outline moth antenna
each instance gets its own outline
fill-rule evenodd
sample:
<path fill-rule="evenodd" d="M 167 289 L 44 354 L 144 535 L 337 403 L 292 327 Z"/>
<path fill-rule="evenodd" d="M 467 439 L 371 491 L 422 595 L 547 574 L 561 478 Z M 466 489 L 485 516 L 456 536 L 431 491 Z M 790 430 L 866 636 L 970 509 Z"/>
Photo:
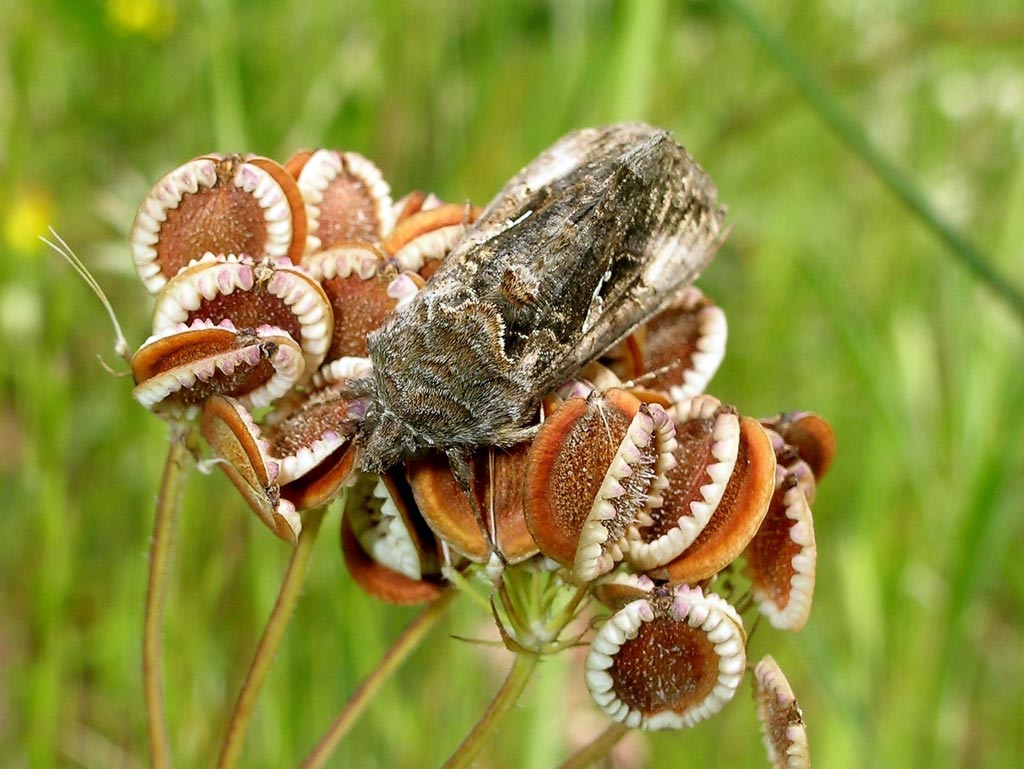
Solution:
<path fill-rule="evenodd" d="M 471 488 L 472 472 L 466 454 L 459 449 L 452 449 L 445 452 L 455 479 L 465 497 L 478 524 L 490 551 L 497 554 L 504 564 L 504 559 L 498 551 L 493 533 L 494 529 L 492 520 L 492 527 L 488 527 L 487 520 L 491 520 L 490 516 L 485 520 L 483 511 Z"/>
<path fill-rule="evenodd" d="M 675 361 L 657 368 L 625 382 L 621 383 L 620 387 L 624 389 L 628 389 L 651 380 L 664 373 L 681 366 L 682 361 Z"/>
<path fill-rule="evenodd" d="M 131 358 L 131 352 L 113 308 L 104 291 L 85 265 L 61 236 L 50 226 L 49 231 L 56 242 L 52 241 L 41 235 L 39 239 L 71 265 L 99 299 L 106 311 L 113 325 L 115 334 L 115 353 L 124 360 L 130 362 Z M 106 370 L 113 371 L 109 366 L 103 364 Z"/>

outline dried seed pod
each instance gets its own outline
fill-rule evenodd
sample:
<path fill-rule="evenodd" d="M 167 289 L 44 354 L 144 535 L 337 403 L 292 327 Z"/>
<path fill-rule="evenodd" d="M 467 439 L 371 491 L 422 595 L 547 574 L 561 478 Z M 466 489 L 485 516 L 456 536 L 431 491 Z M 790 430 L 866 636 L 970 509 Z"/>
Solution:
<path fill-rule="evenodd" d="M 342 522 L 342 548 L 347 566 L 354 580 L 368 593 L 387 602 L 403 605 L 423 603 L 436 599 L 442 591 L 437 544 L 432 534 L 415 512 L 407 491 L 392 474 L 383 477 L 361 476 L 347 497 Z"/>
<path fill-rule="evenodd" d="M 827 421 L 819 415 L 809 412 L 792 412 L 782 414 L 772 419 L 761 420 L 764 426 L 777 432 L 785 442 L 795 448 L 800 458 L 808 464 L 817 480 L 821 479 L 830 467 L 835 454 L 836 444 L 835 434 Z"/>
<path fill-rule="evenodd" d="M 471 472 L 471 492 L 476 499 L 477 509 L 483 512 L 485 520 L 479 521 L 454 476 L 447 458 L 442 454 L 431 454 L 405 463 L 408 480 L 419 511 L 435 533 L 468 559 L 478 563 L 486 562 L 491 554 L 490 542 L 494 544 L 505 562 L 511 564 L 518 563 L 536 554 L 539 550 L 527 527 L 523 511 L 523 488 L 529 444 L 522 444 L 508 449 L 485 448 L 476 452 L 469 461 Z M 481 526 L 487 527 L 486 536 Z"/>
<path fill-rule="evenodd" d="M 360 419 L 365 415 L 366 403 L 353 398 L 344 391 L 344 382 L 311 391 L 285 414 L 274 419 L 266 430 L 266 437 L 274 456 L 279 459 L 281 469 L 278 479 L 284 497 L 290 500 L 300 510 L 319 506 L 329 501 L 352 476 L 357 452 L 352 441 Z"/>
<path fill-rule="evenodd" d="M 564 565 L 572 565 L 574 579 L 588 581 L 610 569 L 621 557 L 625 536 L 645 508 L 658 503 L 656 477 L 663 476 L 671 459 L 671 425 L 661 408 L 647 406 L 625 391 L 615 389 L 586 398 L 571 398 L 547 418 L 534 441 L 529 454 L 524 498 L 526 521 L 541 552 Z"/>
<path fill-rule="evenodd" d="M 323 360 L 329 346 L 333 321 L 331 306 L 322 288 L 302 269 L 284 260 L 253 262 L 247 258 L 209 254 L 183 270 L 168 283 L 155 301 L 153 328 L 155 334 L 199 318 L 218 324 L 228 319 L 237 328 L 260 328 L 267 325 L 282 329 L 300 344 L 305 362 L 305 376 L 311 376 Z"/>
<path fill-rule="evenodd" d="M 746 549 L 747 572 L 752 581 L 752 590 L 762 612 L 774 627 L 785 630 L 796 631 L 804 627 L 810 611 L 815 581 L 816 563 L 816 548 L 812 515 L 802 487 L 795 474 L 777 467 L 775 489 L 767 514 L 758 531 Z"/>
<path fill-rule="evenodd" d="M 727 334 L 727 325 L 724 313 L 696 287 L 691 286 L 686 288 L 672 304 L 609 354 L 614 361 L 613 370 L 624 379 L 634 379 L 646 374 L 642 380 L 645 387 L 666 392 L 674 403 L 702 394 L 724 358 Z"/>
<path fill-rule="evenodd" d="M 468 204 L 443 204 L 407 215 L 381 244 L 383 250 L 400 264 L 402 269 L 429 275 L 462 237 L 470 225 L 478 218 L 481 209 Z"/>
<path fill-rule="evenodd" d="M 714 575 L 738 557 L 756 533 L 764 518 L 773 494 L 776 464 L 770 441 L 766 432 L 756 420 L 742 416 L 740 420 L 740 443 L 734 470 L 710 519 L 693 543 L 677 558 L 652 574 L 675 583 L 695 583 Z"/>
<path fill-rule="evenodd" d="M 634 600 L 647 597 L 655 588 L 655 583 L 648 576 L 640 574 L 632 574 L 619 571 L 604 576 L 595 582 L 592 588 L 592 592 L 599 601 L 614 611 L 618 611 Z"/>
<path fill-rule="evenodd" d="M 384 261 L 381 252 L 369 244 L 349 244 L 307 256 L 303 263 L 313 278 L 319 282 L 331 303 L 334 322 L 331 344 L 326 356 L 327 362 L 343 357 L 366 357 L 366 335 L 380 325 L 384 317 L 398 305 L 400 299 L 392 294 L 390 290 L 395 270 Z"/>
<path fill-rule="evenodd" d="M 722 597 L 682 586 L 652 589 L 647 597 L 632 601 L 607 619 L 592 641 L 585 665 L 587 685 L 593 699 L 607 714 L 631 727 L 653 730 L 691 726 L 718 712 L 733 696 L 742 678 L 746 664 L 745 637 L 740 617 Z"/>
<path fill-rule="evenodd" d="M 764 744 L 773 769 L 809 769 L 810 763 L 807 732 L 799 706 L 786 677 L 772 656 L 765 656 L 754 668 L 752 682 L 757 714 L 760 721 Z"/>
<path fill-rule="evenodd" d="M 272 531 L 287 542 L 295 543 L 301 530 L 301 520 L 292 503 L 282 498 L 277 480 L 280 470 L 280 464 L 271 457 L 268 445 L 251 415 L 236 399 L 222 396 L 213 396 L 206 401 L 202 418 L 202 433 L 214 454 L 223 460 L 220 466 L 237 488 L 252 509 Z"/>
<path fill-rule="evenodd" d="M 262 407 L 282 397 L 303 376 L 304 364 L 301 349 L 286 331 L 268 326 L 255 329 L 238 330 L 227 320 L 216 326 L 211 321 L 198 319 L 189 324 L 177 324 L 147 339 L 133 357 L 131 364 L 136 384 L 133 395 L 145 408 L 178 416 L 189 416 L 190 409 L 214 394 L 235 396 L 248 408 Z"/>
<path fill-rule="evenodd" d="M 307 252 L 329 249 L 342 244 L 355 241 L 376 243 L 394 227 L 394 213 L 389 187 L 376 165 L 358 153 L 320 149 L 297 153 L 286 164 L 287 170 L 296 178 L 306 206 L 305 210 L 309 225 Z"/>
<path fill-rule="evenodd" d="M 698 396 L 669 410 L 676 424 L 674 453 L 675 465 L 666 472 L 668 486 L 662 494 L 663 504 L 641 520 L 641 525 L 630 537 L 629 560 L 638 569 L 645 570 L 664 565 L 683 553 L 698 537 L 717 510 L 735 470 L 741 442 L 740 416 L 732 409 L 724 406 L 712 396 Z"/>
<path fill-rule="evenodd" d="M 298 184 L 280 165 L 266 158 L 234 154 L 201 156 L 166 174 L 150 192 L 137 213 L 130 236 L 133 259 L 140 279 L 151 293 L 156 293 L 183 268 L 206 253 L 244 253 L 255 259 L 285 257 L 297 263 L 306 244 L 306 217 Z"/>

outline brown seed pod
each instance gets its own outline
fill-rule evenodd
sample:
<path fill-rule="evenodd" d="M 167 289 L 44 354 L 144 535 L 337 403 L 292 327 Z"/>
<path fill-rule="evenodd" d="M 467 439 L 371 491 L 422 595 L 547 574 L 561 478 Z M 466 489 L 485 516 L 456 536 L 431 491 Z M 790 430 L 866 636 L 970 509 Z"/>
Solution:
<path fill-rule="evenodd" d="M 304 362 L 299 345 L 283 330 L 267 326 L 239 331 L 227 320 L 216 326 L 210 321 L 198 319 L 189 324 L 179 324 L 149 338 L 133 356 L 131 363 L 136 385 L 133 395 L 145 408 L 178 416 L 189 416 L 190 409 L 214 394 L 235 396 L 248 408 L 262 407 L 280 398 L 302 377 Z"/>
<path fill-rule="evenodd" d="M 150 192 L 139 209 L 130 236 L 133 259 L 140 279 L 151 293 L 156 293 L 183 268 L 208 252 L 246 254 L 254 259 L 285 257 L 297 263 L 306 245 L 306 217 L 298 184 L 280 165 L 266 158 L 234 154 L 201 156 L 166 174 Z"/>
<path fill-rule="evenodd" d="M 809 769 L 810 763 L 807 731 L 799 706 L 786 677 L 777 663 L 771 656 L 765 656 L 754 668 L 752 679 L 754 698 L 758 717 L 760 721 L 764 744 L 773 769 Z"/>
<path fill-rule="evenodd" d="M 667 488 L 662 492 L 663 504 L 648 515 L 630 538 L 629 560 L 638 569 L 645 570 L 665 565 L 685 551 L 697 538 L 717 510 L 735 470 L 741 442 L 740 418 L 733 409 L 724 406 L 712 396 L 698 396 L 669 410 L 676 424 L 675 465 L 666 472 Z"/>
<path fill-rule="evenodd" d="M 366 335 L 380 325 L 386 315 L 398 306 L 401 295 L 394 296 L 390 286 L 395 277 L 394 269 L 385 262 L 380 251 L 368 244 L 349 244 L 307 256 L 303 263 L 313 278 L 319 282 L 331 303 L 334 322 L 330 348 L 326 356 L 327 362 L 344 357 L 366 357 Z"/>
<path fill-rule="evenodd" d="M 308 253 L 329 249 L 342 244 L 356 241 L 376 243 L 394 228 L 394 212 L 389 188 L 377 166 L 359 153 L 320 149 L 297 153 L 286 164 L 286 169 L 296 178 L 306 206 L 305 210 L 309 224 Z"/>
<path fill-rule="evenodd" d="M 625 391 L 613 389 L 584 398 L 570 398 L 547 418 L 532 445 L 528 460 L 524 499 L 525 519 L 541 552 L 560 563 L 572 567 L 574 579 L 588 581 L 610 569 L 621 557 L 626 534 L 646 507 L 659 501 L 654 480 L 665 473 L 672 451 L 670 422 L 658 406 L 647 406 Z"/>
<path fill-rule="evenodd" d="M 605 575 L 595 582 L 592 588 L 593 595 L 606 606 L 615 611 L 622 609 L 629 603 L 640 598 L 646 598 L 655 588 L 655 584 L 648 576 L 640 574 L 633 574 L 619 571 Z"/>
<path fill-rule="evenodd" d="M 773 493 L 776 464 L 770 441 L 765 431 L 755 419 L 741 417 L 740 422 L 740 441 L 735 467 L 722 494 L 721 499 L 708 522 L 694 541 L 680 556 L 652 574 L 675 583 L 694 584 L 715 574 L 738 557 L 756 533 L 765 516 Z"/>
<path fill-rule="evenodd" d="M 436 540 L 415 511 L 407 490 L 393 473 L 380 478 L 366 475 L 360 476 L 347 497 L 342 522 L 342 547 L 347 567 L 356 582 L 368 593 L 390 603 L 406 605 L 428 602 L 438 597 L 443 588 Z"/>
<path fill-rule="evenodd" d="M 592 641 L 585 663 L 586 683 L 593 699 L 612 718 L 629 726 L 652 730 L 688 727 L 715 714 L 733 697 L 746 668 L 745 637 L 740 617 L 722 597 L 684 586 L 666 587 L 652 589 L 648 596 L 630 602 L 606 620 Z"/>
<path fill-rule="evenodd" d="M 752 581 L 752 591 L 761 611 L 775 628 L 797 632 L 806 623 L 811 607 L 815 582 L 816 562 L 816 546 L 811 511 L 798 478 L 783 468 L 777 468 L 775 489 L 767 514 L 758 531 L 746 548 L 747 572 Z"/>
<path fill-rule="evenodd" d="M 650 374 L 642 379 L 644 387 L 668 393 L 672 401 L 679 402 L 703 393 L 724 358 L 727 335 L 727 323 L 724 313 L 696 287 L 690 286 L 665 310 L 640 329 L 608 355 L 614 362 L 612 367 L 621 378 L 629 380 Z"/>
<path fill-rule="evenodd" d="M 176 275 L 158 295 L 154 311 L 154 335 L 200 318 L 218 324 L 226 320 L 238 328 L 253 328 L 258 331 L 267 325 L 282 329 L 300 344 L 305 362 L 305 377 L 311 376 L 323 360 L 329 346 L 333 322 L 331 306 L 322 288 L 303 269 L 284 260 L 254 262 L 246 258 L 209 254 Z"/>
<path fill-rule="evenodd" d="M 835 435 L 829 423 L 819 415 L 809 412 L 792 412 L 781 414 L 775 418 L 762 420 L 764 426 L 777 432 L 785 442 L 795 448 L 799 456 L 811 469 L 816 480 L 820 480 L 830 467 L 835 455 L 836 445 Z"/>
<path fill-rule="evenodd" d="M 365 415 L 365 403 L 346 395 L 343 382 L 311 391 L 285 414 L 275 417 L 266 429 L 265 434 L 273 455 L 279 459 L 281 469 L 278 480 L 282 488 L 282 496 L 291 501 L 299 511 L 326 504 L 353 477 L 356 452 L 352 440 L 359 422 Z"/>
<path fill-rule="evenodd" d="M 484 520 L 480 522 L 454 477 L 448 459 L 443 454 L 431 454 L 405 463 L 408 480 L 419 511 L 435 533 L 468 559 L 478 563 L 486 562 L 491 555 L 490 542 L 494 543 L 504 561 L 510 564 L 518 563 L 536 554 L 539 550 L 527 527 L 523 511 L 523 488 L 529 444 L 521 444 L 508 449 L 486 448 L 477 451 L 469 461 L 471 472 L 471 492 L 476 499 L 477 509 L 483 512 Z M 486 538 L 480 524 L 487 528 Z"/>
<path fill-rule="evenodd" d="M 295 543 L 301 530 L 301 520 L 292 503 L 282 498 L 277 480 L 280 470 L 280 464 L 270 456 L 268 445 L 251 415 L 236 399 L 214 395 L 205 402 L 202 419 L 202 433 L 214 454 L 224 461 L 219 465 L 240 492 L 251 508 L 272 531 L 287 542 Z"/>
<path fill-rule="evenodd" d="M 403 270 L 422 273 L 426 276 L 433 272 L 437 265 L 451 250 L 479 215 L 481 209 L 468 204 L 444 204 L 421 210 L 404 218 L 381 244 L 382 250 L 397 261 Z"/>

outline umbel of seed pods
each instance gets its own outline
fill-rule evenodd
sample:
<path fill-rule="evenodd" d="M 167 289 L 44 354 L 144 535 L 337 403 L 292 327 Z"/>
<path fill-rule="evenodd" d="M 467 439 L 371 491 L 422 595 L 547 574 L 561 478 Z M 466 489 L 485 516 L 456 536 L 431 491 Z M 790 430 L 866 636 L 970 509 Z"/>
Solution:
<path fill-rule="evenodd" d="M 792 413 L 759 422 L 703 393 L 725 354 L 725 314 L 697 289 L 690 286 L 665 310 L 545 400 L 534 440 L 506 449 L 482 448 L 470 459 L 472 506 L 442 454 L 417 456 L 375 477 L 358 472 L 356 433 L 369 405 L 345 386 L 370 371 L 365 336 L 418 291 L 479 214 L 476 208 L 414 191 L 394 203 L 388 185 L 372 162 L 350 151 L 301 152 L 282 165 L 261 156 L 211 155 L 194 159 L 161 178 L 140 207 L 129 238 L 137 273 L 156 299 L 152 334 L 133 356 L 136 400 L 168 420 L 199 420 L 204 438 L 220 466 L 263 522 L 280 537 L 293 543 L 302 527 L 302 511 L 323 505 L 347 490 L 340 534 L 344 558 L 357 584 L 378 598 L 403 605 L 432 601 L 446 586 L 441 570 L 490 563 L 518 569 L 557 569 L 568 584 L 588 585 L 606 609 L 586 660 L 586 683 L 595 702 L 612 717 L 639 728 L 682 728 L 710 716 L 731 699 L 748 669 L 744 624 L 737 610 L 712 589 L 718 574 L 739 571 L 761 613 L 778 629 L 796 631 L 807 621 L 814 585 L 816 553 L 811 510 L 816 484 L 831 463 L 835 441 L 826 421 L 810 413 Z M 777 664 L 767 657 L 753 667 L 752 680 L 769 756 L 776 767 L 808 766 L 806 735 L 797 704 Z"/>

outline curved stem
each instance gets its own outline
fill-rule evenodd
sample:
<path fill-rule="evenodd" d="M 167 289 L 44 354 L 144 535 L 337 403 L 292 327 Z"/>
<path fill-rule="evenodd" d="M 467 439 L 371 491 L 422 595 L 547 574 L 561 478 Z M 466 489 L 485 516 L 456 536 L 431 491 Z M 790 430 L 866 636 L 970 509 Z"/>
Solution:
<path fill-rule="evenodd" d="M 621 722 L 614 722 L 593 740 L 563 762 L 555 769 L 584 769 L 608 754 L 613 747 L 631 730 Z"/>
<path fill-rule="evenodd" d="M 224 742 L 217 764 L 218 769 L 231 769 L 237 765 L 256 699 L 282 640 L 298 598 L 307 571 L 310 554 L 325 513 L 325 507 L 303 512 L 303 526 L 280 588 L 277 600 L 265 627 L 231 716 Z"/>
<path fill-rule="evenodd" d="M 460 745 L 444 765 L 443 769 L 466 769 L 470 764 L 517 702 L 539 660 L 539 655 L 532 653 L 518 653 L 506 679 L 483 715 Z"/>
<path fill-rule="evenodd" d="M 300 769 L 321 769 L 384 683 L 406 659 L 443 615 L 445 610 L 458 593 L 458 589 L 449 589 L 427 607 L 404 629 L 371 672 L 360 684 L 324 735 L 301 764 Z"/>
<path fill-rule="evenodd" d="M 162 651 L 163 623 L 168 588 L 169 564 L 171 557 L 175 525 L 183 497 L 183 481 L 189 455 L 190 428 L 174 427 L 169 445 L 156 507 L 151 545 L 143 633 L 143 683 L 149 738 L 150 760 L 153 769 L 167 769 L 171 766 L 169 742 L 164 704 Z"/>

